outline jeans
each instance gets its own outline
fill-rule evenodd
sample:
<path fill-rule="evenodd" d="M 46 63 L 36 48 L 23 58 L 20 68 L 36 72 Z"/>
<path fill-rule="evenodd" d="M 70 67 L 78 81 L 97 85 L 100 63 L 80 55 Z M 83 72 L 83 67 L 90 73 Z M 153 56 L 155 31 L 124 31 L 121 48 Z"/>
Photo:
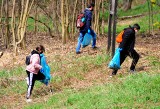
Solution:
<path fill-rule="evenodd" d="M 80 32 L 78 39 L 77 47 L 76 48 L 76 52 L 79 52 L 81 47 L 81 44 L 83 40 L 84 36 L 87 32 Z M 90 28 L 91 32 L 90 34 L 92 35 L 92 41 L 93 39 L 92 43 L 92 47 L 93 49 L 96 45 L 96 36 L 95 32 L 91 29 Z"/>

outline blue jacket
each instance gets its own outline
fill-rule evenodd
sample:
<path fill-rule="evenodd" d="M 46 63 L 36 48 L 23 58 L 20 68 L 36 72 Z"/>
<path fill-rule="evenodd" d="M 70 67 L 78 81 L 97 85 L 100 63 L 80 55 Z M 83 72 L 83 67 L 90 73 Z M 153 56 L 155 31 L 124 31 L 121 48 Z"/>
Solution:
<path fill-rule="evenodd" d="M 80 32 L 86 33 L 88 30 L 89 28 L 90 30 L 92 18 L 92 11 L 91 11 L 87 8 L 84 10 L 86 23 L 85 24 L 81 29 L 80 27 Z"/>

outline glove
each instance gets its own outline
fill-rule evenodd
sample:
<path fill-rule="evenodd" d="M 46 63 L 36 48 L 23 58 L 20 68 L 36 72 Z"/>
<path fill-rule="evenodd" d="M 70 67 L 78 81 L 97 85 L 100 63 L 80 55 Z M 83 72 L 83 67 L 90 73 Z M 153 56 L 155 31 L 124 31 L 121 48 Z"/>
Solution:
<path fill-rule="evenodd" d="M 122 51 L 123 49 L 124 48 L 119 48 L 119 51 Z"/>
<path fill-rule="evenodd" d="M 89 28 L 88 31 L 89 35 L 91 32 L 91 30 Z"/>
<path fill-rule="evenodd" d="M 41 73 L 44 73 L 44 69 L 42 67 L 40 70 Z"/>
<path fill-rule="evenodd" d="M 85 22 L 85 18 L 82 18 L 82 22 Z"/>

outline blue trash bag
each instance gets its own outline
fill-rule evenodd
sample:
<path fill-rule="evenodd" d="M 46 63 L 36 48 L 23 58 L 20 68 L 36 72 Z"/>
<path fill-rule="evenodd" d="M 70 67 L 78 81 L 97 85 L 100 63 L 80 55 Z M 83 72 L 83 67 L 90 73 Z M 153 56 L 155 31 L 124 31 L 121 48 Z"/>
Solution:
<path fill-rule="evenodd" d="M 46 58 L 45 58 L 44 54 L 40 54 L 41 59 L 41 63 L 42 69 L 40 71 L 45 77 L 45 79 L 41 80 L 40 81 L 46 85 L 48 85 L 49 82 L 51 78 L 50 72 L 50 68 L 46 62 Z"/>
<path fill-rule="evenodd" d="M 123 49 L 117 48 L 113 57 L 108 66 L 108 68 L 112 69 L 116 69 L 116 70 L 120 69 L 120 51 Z"/>
<path fill-rule="evenodd" d="M 84 37 L 82 42 L 82 46 L 83 48 L 89 45 L 90 45 L 92 37 L 92 35 L 87 33 L 84 35 Z"/>

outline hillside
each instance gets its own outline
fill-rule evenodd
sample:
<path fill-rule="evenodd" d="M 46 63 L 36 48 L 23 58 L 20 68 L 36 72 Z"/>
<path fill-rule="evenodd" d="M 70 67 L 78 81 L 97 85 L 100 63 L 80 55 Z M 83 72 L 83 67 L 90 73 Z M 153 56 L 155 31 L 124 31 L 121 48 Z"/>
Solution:
<path fill-rule="evenodd" d="M 19 56 L 13 56 L 11 51 L 5 51 L 4 54 L 0 59 L 2 66 L 4 70 L 0 70 L 1 84 L 1 90 L 0 99 L 1 97 L 0 103 L 1 107 L 13 107 L 21 108 L 27 105 L 25 101 L 26 84 L 25 79 L 26 76 L 25 71 L 25 67 L 24 63 L 25 57 L 34 46 L 35 48 L 34 40 L 39 40 L 36 42 L 41 42 L 46 48 L 46 54 L 48 62 L 51 67 L 51 73 L 53 77 L 50 84 L 54 91 L 51 96 L 49 92 L 50 88 L 45 86 L 38 82 L 36 84 L 35 88 L 33 92 L 33 101 L 36 103 L 40 102 L 40 99 L 45 100 L 49 98 L 55 94 L 63 92 L 67 87 L 67 89 L 82 90 L 89 87 L 97 85 L 103 85 L 114 82 L 116 80 L 108 78 L 111 71 L 106 66 L 110 59 L 110 58 L 106 53 L 106 46 L 107 38 L 103 37 L 98 38 L 97 42 L 98 50 L 92 50 L 89 46 L 81 50 L 83 53 L 79 55 L 75 54 L 76 41 L 67 43 L 66 45 L 62 45 L 60 40 L 56 40 L 48 37 L 49 36 L 39 36 L 38 38 L 32 37 L 28 34 L 28 39 L 30 43 L 26 50 L 21 50 Z M 141 57 L 139 62 L 137 66 L 137 73 L 152 72 L 157 71 L 154 73 L 159 73 L 160 43 L 159 45 L 160 38 L 159 40 L 160 35 L 158 32 L 157 35 L 153 37 L 145 37 L 143 38 L 140 36 L 137 37 L 137 41 L 136 50 L 140 53 Z M 117 79 L 120 77 L 125 78 L 128 73 L 129 64 L 132 62 L 129 58 L 124 63 L 121 70 L 118 72 Z M 153 70 L 155 65 L 157 69 Z"/>

